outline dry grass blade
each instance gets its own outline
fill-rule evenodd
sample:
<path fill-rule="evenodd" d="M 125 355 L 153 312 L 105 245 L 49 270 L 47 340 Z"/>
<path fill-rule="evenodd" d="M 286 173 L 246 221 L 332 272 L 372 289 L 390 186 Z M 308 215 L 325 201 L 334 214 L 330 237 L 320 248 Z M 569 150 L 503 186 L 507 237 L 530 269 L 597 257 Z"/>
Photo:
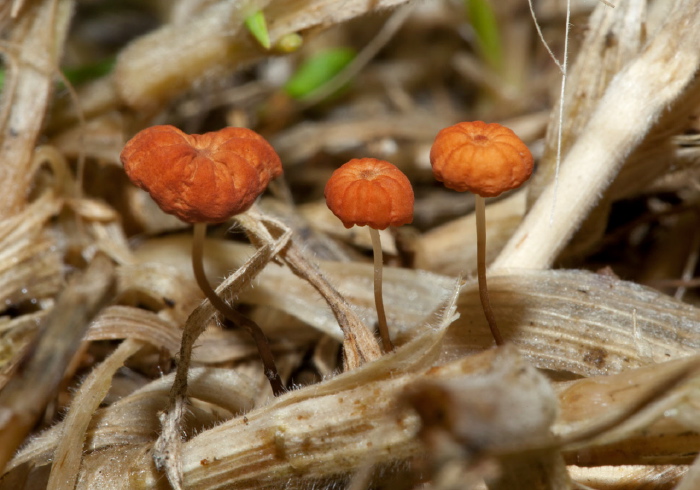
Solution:
<path fill-rule="evenodd" d="M 382 355 L 377 340 L 369 329 L 350 307 L 349 303 L 338 292 L 321 274 L 313 263 L 301 253 L 298 245 L 293 242 L 290 248 L 284 252 L 284 260 L 293 273 L 309 282 L 328 303 L 343 333 L 343 359 L 344 371 L 349 371 L 357 368 L 365 363 L 376 359 Z"/>
<path fill-rule="evenodd" d="M 61 259 L 54 242 L 45 230 L 46 222 L 59 213 L 62 203 L 52 192 L 47 192 L 22 211 L 9 219 L 0 221 L 0 300 L 5 304 L 18 304 L 25 301 L 50 297 L 58 291 L 62 283 Z"/>
<path fill-rule="evenodd" d="M 6 191 L 0 195 L 0 218 L 6 218 L 23 208 L 28 196 L 33 175 L 31 171 L 33 152 L 42 128 L 42 117 L 35 117 L 46 112 L 62 46 L 67 34 L 73 0 L 44 0 L 31 3 L 12 24 L 12 29 L 4 45 L 5 56 L 9 59 L 10 70 L 3 90 L 2 107 L 0 114 L 0 129 L 3 143 L 0 147 L 0 161 L 5 162 L 0 168 L 0 179 L 6 186 Z"/>
<path fill-rule="evenodd" d="M 93 414 L 99 407 L 111 384 L 111 379 L 127 358 L 136 353 L 144 344 L 138 341 L 129 339 L 121 344 L 108 359 L 92 371 L 90 375 L 81 386 L 63 423 L 60 442 L 54 454 L 52 468 L 47 488 L 53 490 L 68 488 L 74 488 L 78 477 L 82 458 L 85 434 Z"/>
<path fill-rule="evenodd" d="M 55 307 L 43 322 L 42 336 L 27 363 L 21 370 L 6 386 L 0 395 L 0 408 L 2 424 L 0 430 L 4 442 L 0 449 L 0 466 L 4 467 L 14 451 L 34 424 L 62 378 L 64 370 L 70 361 L 92 317 L 103 307 L 110 296 L 114 280 L 112 263 L 102 255 L 98 255 L 83 274 L 77 274 L 58 298 Z"/>
<path fill-rule="evenodd" d="M 109 306 L 103 310 L 92 323 L 85 336 L 85 340 L 90 341 L 104 340 L 131 339 L 142 341 L 166 350 L 172 354 L 178 352 L 181 336 L 181 331 L 155 313 L 127 306 Z"/>
<path fill-rule="evenodd" d="M 604 94 L 610 82 L 629 59 L 638 54 L 643 39 L 642 31 L 645 19 L 646 7 L 645 2 L 635 0 L 621 4 L 614 10 L 600 3 L 591 15 L 588 21 L 589 31 L 568 77 L 569 89 L 563 101 L 559 101 L 551 114 L 557 113 L 563 103 L 564 111 L 564 124 L 562 134 L 561 149 L 562 155 L 566 155 L 586 125 L 596 105 Z M 529 204 L 532 204 L 554 177 L 557 153 L 557 125 L 551 124 L 548 129 L 545 142 L 546 146 L 538 167 L 538 172 L 534 175 L 529 188 Z"/>
<path fill-rule="evenodd" d="M 696 28 L 700 21 L 700 6 L 692 0 L 677 0 L 668 18 L 638 57 L 617 74 L 600 100 L 588 123 L 562 163 L 558 193 L 566 198 L 559 199 L 552 214 L 553 183 L 541 195 L 492 267 L 494 270 L 508 268 L 548 268 L 586 216 L 602 192 L 608 187 L 627 157 L 642 140 L 652 125 L 677 99 L 688 91 L 698 91 L 697 84 L 692 84 L 700 62 L 700 31 Z"/>
<path fill-rule="evenodd" d="M 700 485 L 700 459 L 696 459 L 693 464 L 690 468 L 686 476 L 680 484 L 676 487 L 676 490 L 692 490 L 696 488 Z"/>
<path fill-rule="evenodd" d="M 434 440 L 437 431 L 458 442 L 457 446 L 438 445 L 439 450 L 458 451 L 445 456 L 469 462 L 476 455 L 495 457 L 510 465 L 522 461 L 534 462 L 532 451 L 551 440 L 548 429 L 559 404 L 553 435 L 561 435 L 600 425 L 600 413 L 622 413 L 648 397 L 648 390 L 641 381 L 652 376 L 654 382 L 660 382 L 697 365 L 697 359 L 663 364 L 654 369 L 642 368 L 617 375 L 568 382 L 558 388 L 558 402 L 553 402 L 550 385 L 522 360 L 512 346 L 461 359 L 441 367 L 423 371 L 440 348 L 440 330 L 427 333 L 393 354 L 316 386 L 290 393 L 267 406 L 248 413 L 200 434 L 186 443 L 183 449 L 184 483 L 199 488 L 215 488 L 225 483 L 230 488 L 246 488 L 253 482 L 265 481 L 264 487 L 275 488 L 303 470 L 307 480 L 319 482 L 334 475 L 351 472 L 371 458 L 372 463 L 382 464 L 424 454 L 421 440 Z M 607 434 L 565 454 L 569 460 L 593 463 L 600 457 L 607 461 L 613 451 L 625 456 L 616 460 L 623 464 L 633 464 L 641 458 L 654 458 L 655 450 L 665 451 L 664 433 L 672 437 L 687 437 L 687 428 L 681 426 L 697 408 L 685 404 L 684 390 L 694 389 L 695 382 L 686 382 L 670 392 L 671 384 L 656 394 L 650 411 Z M 408 386 L 414 395 L 441 386 L 440 396 L 418 398 L 425 423 L 420 431 L 417 417 L 401 402 Z M 530 377 L 540 389 L 523 389 L 518 396 L 508 388 L 508 382 L 494 383 L 495 379 L 504 376 Z M 154 488 L 158 476 L 139 464 L 134 467 L 144 488 Z M 89 478 L 99 468 L 109 475 L 116 469 L 101 461 L 82 477 Z M 552 476 L 549 488 L 563 488 L 566 476 L 560 473 L 559 477 Z M 678 452 L 663 455 L 667 461 L 687 458 L 682 446 Z M 657 421 L 661 413 L 676 420 L 676 430 L 670 433 L 668 421 Z M 523 406 L 531 407 L 531 424 L 522 424 Z M 513 396 L 532 398 L 529 403 L 514 402 Z M 103 424 L 109 424 L 111 408 L 104 411 Z M 600 401 L 597 405 L 588 406 L 589 395 Z M 668 409 L 685 407 L 683 417 L 680 410 L 669 415 Z M 117 489 L 136 481 L 130 476 Z M 479 396 L 469 396 L 467 388 L 478 391 Z M 431 356 L 419 346 L 428 344 Z M 476 415 L 483 423 L 469 423 Z M 537 409 L 542 404 L 549 406 L 547 410 Z M 121 404 L 127 406 L 131 403 L 127 398 Z M 141 459 L 136 452 L 135 464 Z"/>
<path fill-rule="evenodd" d="M 691 462 L 700 441 L 700 428 L 695 421 L 697 416 L 698 377 L 700 365 L 700 358 L 693 356 L 684 359 L 631 370 L 612 376 L 599 376 L 560 384 L 556 386 L 561 402 L 561 414 L 553 430 L 562 442 L 566 461 L 583 467 L 609 464 L 682 464 Z"/>
<path fill-rule="evenodd" d="M 324 122 L 323 124 L 308 122 L 300 124 L 282 133 L 276 138 L 271 141 L 279 153 L 284 156 L 286 165 L 298 165 L 322 151 L 328 151 L 341 150 L 356 145 L 360 142 L 382 137 L 411 140 L 428 140 L 434 136 L 435 128 L 449 125 L 454 120 L 437 113 L 412 113 L 408 115 L 384 115 L 368 121 L 363 117 L 357 120 L 344 119 L 340 121 Z"/>
<path fill-rule="evenodd" d="M 568 469 L 574 480 L 582 486 L 582 490 L 589 488 L 604 489 L 633 488 L 655 490 L 675 490 L 688 471 L 687 465 L 651 465 L 609 466 L 588 468 L 570 465 Z"/>
<path fill-rule="evenodd" d="M 0 389 L 2 389 L 11 378 L 17 367 L 22 361 L 26 350 L 32 346 L 36 339 L 41 323 L 47 312 L 42 311 L 31 314 L 26 314 L 11 320 L 3 320 L 0 324 L 0 328 L 2 332 L 2 341 L 0 345 Z"/>
<path fill-rule="evenodd" d="M 585 376 L 619 373 L 625 370 L 696 354 L 700 342 L 700 310 L 647 288 L 608 276 L 580 271 L 513 271 L 507 275 L 492 275 L 489 281 L 491 300 L 505 339 L 515 343 L 538 368 Z M 460 317 L 448 331 L 443 360 L 449 360 L 483 349 L 492 343 L 488 327 L 480 314 L 478 293 L 475 281 L 465 285 L 459 301 Z"/>

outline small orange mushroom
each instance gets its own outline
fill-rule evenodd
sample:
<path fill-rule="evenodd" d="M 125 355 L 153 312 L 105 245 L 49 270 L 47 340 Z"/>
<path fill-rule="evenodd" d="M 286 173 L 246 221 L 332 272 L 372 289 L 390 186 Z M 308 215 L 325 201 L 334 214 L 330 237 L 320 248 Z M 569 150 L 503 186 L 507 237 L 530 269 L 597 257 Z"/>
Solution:
<path fill-rule="evenodd" d="M 499 346 L 503 344 L 489 300 L 486 279 L 486 262 L 485 253 L 486 241 L 485 218 L 485 197 L 495 197 L 506 191 L 519 187 L 531 176 L 534 164 L 533 158 L 528 148 L 512 130 L 499 124 L 475 121 L 459 123 L 443 129 L 437 134 L 430 153 L 431 163 L 435 177 L 449 188 L 461 192 L 470 191 L 476 194 L 475 199 L 477 231 L 477 269 L 481 303 L 494 339 Z"/>
<path fill-rule="evenodd" d="M 362 226 L 369 226 L 373 245 L 374 261 L 374 292 L 378 318 L 379 330 L 385 352 L 393 350 L 393 345 L 390 339 L 382 297 L 382 270 L 383 264 L 381 244 L 378 230 L 383 230 L 390 226 L 399 226 L 412 222 L 414 198 L 412 187 L 407 177 L 395 166 L 388 162 L 372 158 L 352 159 L 335 170 L 326 185 L 324 192 L 328 207 L 342 222 L 347 229 L 355 225 Z"/>
<path fill-rule="evenodd" d="M 257 324 L 234 310 L 216 293 L 207 280 L 203 268 L 202 256 L 207 223 L 221 222 L 248 209 L 265 189 L 270 181 L 282 173 L 281 161 L 275 151 L 263 137 L 248 129 L 229 127 L 215 132 L 189 135 L 172 126 L 160 125 L 142 130 L 127 142 L 120 156 L 127 175 L 134 184 L 147 191 L 163 211 L 194 225 L 192 260 L 194 275 L 199 286 L 215 308 L 233 323 L 246 329 L 255 339 L 267 376 L 276 396 L 284 391 L 266 336 Z"/>

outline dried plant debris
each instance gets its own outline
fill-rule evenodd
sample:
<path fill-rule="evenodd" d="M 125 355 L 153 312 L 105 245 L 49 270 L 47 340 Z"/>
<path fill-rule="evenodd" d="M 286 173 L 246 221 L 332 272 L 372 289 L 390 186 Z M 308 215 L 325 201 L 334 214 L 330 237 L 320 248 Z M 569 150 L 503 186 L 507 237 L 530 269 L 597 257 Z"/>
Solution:
<path fill-rule="evenodd" d="M 694 489 L 700 485 L 700 231 L 699 84 L 700 7 L 696 0 L 606 2 L 533 0 L 531 11 L 517 0 L 339 2 L 335 0 L 180 0 L 176 2 L 76 2 L 72 0 L 0 1 L 0 7 L 0 299 L 0 489 L 226 488 L 471 489 Z M 245 330 L 225 320 L 199 290 L 193 274 L 189 225 L 166 214 L 126 178 L 119 154 L 133 134 L 154 125 L 171 125 L 189 134 L 211 133 L 227 126 L 247 127 L 263 136 L 280 156 L 284 173 L 250 209 L 228 221 L 207 224 L 204 259 L 206 277 L 224 301 L 264 331 L 279 376 L 274 397 L 255 344 Z M 534 177 L 519 190 L 489 200 L 486 216 L 489 299 L 505 345 L 494 346 L 478 292 L 474 200 L 436 184 L 428 155 L 440 128 L 476 120 L 508 126 L 523 140 L 535 159 Z M 334 169 L 357 157 L 390 161 L 409 178 L 416 199 L 412 225 L 382 230 L 383 296 L 393 352 L 380 348 L 373 288 L 372 240 L 364 227 L 345 228 L 326 207 L 323 188 Z M 565 45 L 568 51 L 565 91 L 560 93 Z"/>

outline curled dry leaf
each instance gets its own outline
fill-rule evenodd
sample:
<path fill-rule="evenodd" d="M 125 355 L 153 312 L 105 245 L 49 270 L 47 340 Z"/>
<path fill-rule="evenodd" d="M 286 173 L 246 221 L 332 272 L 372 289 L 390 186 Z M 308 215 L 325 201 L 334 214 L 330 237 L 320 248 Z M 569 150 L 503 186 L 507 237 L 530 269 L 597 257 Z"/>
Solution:
<path fill-rule="evenodd" d="M 153 345 L 158 348 L 167 350 L 173 357 L 179 350 L 181 334 L 180 328 L 165 320 L 156 314 L 142 309 L 124 306 L 111 306 L 104 309 L 91 324 L 86 334 L 85 340 L 93 341 L 102 340 L 132 339 Z"/>

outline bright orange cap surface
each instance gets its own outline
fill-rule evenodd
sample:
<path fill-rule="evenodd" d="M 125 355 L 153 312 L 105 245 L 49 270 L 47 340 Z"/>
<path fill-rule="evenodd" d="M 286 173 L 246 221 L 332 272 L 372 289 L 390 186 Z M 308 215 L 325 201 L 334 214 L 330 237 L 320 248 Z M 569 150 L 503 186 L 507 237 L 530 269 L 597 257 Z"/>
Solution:
<path fill-rule="evenodd" d="M 464 122 L 442 129 L 437 135 L 430 152 L 430 159 L 436 179 L 444 183 L 446 187 L 460 192 L 470 191 L 483 197 L 494 197 L 504 192 L 521 186 L 531 175 L 533 168 L 533 158 L 528 148 L 511 129 L 496 123 L 489 124 L 479 121 Z"/>
<path fill-rule="evenodd" d="M 414 198 L 413 189 L 407 177 L 395 166 L 388 162 L 372 158 L 352 159 L 335 170 L 326 185 L 324 192 L 328 207 L 343 223 L 347 229 L 355 225 L 362 226 L 366 225 L 381 231 L 389 226 L 398 226 L 412 222 Z"/>
<path fill-rule="evenodd" d="M 190 223 L 204 222 L 209 223 L 221 222 L 248 209 L 264 190 L 270 181 L 282 173 L 281 161 L 271 145 L 261 136 L 249 129 L 229 127 L 210 133 L 189 135 L 172 126 L 162 125 L 148 128 L 137 133 L 125 146 L 120 156 L 126 172 L 133 183 L 148 192 L 164 211 Z"/>

